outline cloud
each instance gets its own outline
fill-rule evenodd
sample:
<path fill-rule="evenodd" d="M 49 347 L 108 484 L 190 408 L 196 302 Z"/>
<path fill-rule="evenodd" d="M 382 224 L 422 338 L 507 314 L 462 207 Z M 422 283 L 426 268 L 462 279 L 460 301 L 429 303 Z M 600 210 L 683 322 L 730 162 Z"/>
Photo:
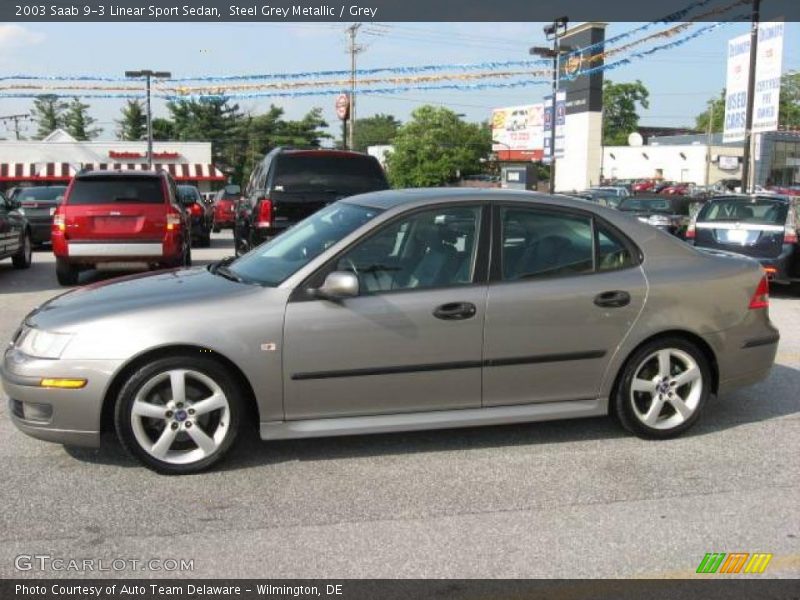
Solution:
<path fill-rule="evenodd" d="M 22 26 L 15 24 L 0 24 L 0 50 L 5 50 L 17 48 L 23 48 L 41 43 L 46 37 L 43 33 L 32 31 Z"/>

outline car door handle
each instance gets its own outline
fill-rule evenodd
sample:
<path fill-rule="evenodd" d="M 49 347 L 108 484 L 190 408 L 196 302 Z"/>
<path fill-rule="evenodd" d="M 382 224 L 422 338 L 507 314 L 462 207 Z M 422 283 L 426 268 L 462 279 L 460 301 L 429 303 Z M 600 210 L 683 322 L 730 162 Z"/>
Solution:
<path fill-rule="evenodd" d="M 594 299 L 594 304 L 601 307 L 623 307 L 628 305 L 632 299 L 628 292 L 616 290 L 614 291 L 609 291 L 598 294 Z"/>
<path fill-rule="evenodd" d="M 474 304 L 467 302 L 453 302 L 441 305 L 434 310 L 433 315 L 437 318 L 444 320 L 463 320 L 471 318 L 476 314 L 477 310 Z"/>

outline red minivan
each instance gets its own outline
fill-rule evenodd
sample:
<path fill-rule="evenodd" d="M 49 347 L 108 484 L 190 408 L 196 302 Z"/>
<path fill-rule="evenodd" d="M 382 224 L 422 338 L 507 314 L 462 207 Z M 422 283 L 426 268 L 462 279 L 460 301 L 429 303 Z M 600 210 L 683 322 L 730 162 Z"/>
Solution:
<path fill-rule="evenodd" d="M 56 259 L 56 273 L 60 285 L 76 285 L 80 271 L 102 264 L 140 265 L 145 268 L 166 268 L 191 265 L 190 236 L 185 211 L 180 207 L 175 183 L 168 173 L 161 171 L 122 172 L 118 171 L 84 171 L 75 176 L 68 188 L 63 201 L 54 214 L 52 229 L 52 246 Z"/>
<path fill-rule="evenodd" d="M 218 233 L 224 228 L 234 228 L 236 204 L 240 199 L 241 195 L 240 186 L 231 184 L 218 191 L 214 199 L 213 220 L 212 228 L 214 233 Z"/>

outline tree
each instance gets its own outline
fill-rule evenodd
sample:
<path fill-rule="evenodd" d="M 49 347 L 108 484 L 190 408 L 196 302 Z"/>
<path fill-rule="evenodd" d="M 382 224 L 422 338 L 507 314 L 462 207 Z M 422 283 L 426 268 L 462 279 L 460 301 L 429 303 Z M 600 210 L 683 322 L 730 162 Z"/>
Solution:
<path fill-rule="evenodd" d="M 481 159 L 487 156 L 491 150 L 491 133 L 487 126 L 464 122 L 452 111 L 443 107 L 423 106 L 413 111 L 411 121 L 400 127 L 394 140 L 394 151 L 387 156 L 387 169 L 390 180 L 395 187 L 423 187 L 440 186 L 456 180 L 461 176 L 481 172 Z"/>
<path fill-rule="evenodd" d="M 637 112 L 637 104 L 643 108 L 649 108 L 649 92 L 639 79 L 632 83 L 615 83 L 606 79 L 603 86 L 603 141 L 604 145 L 622 145 L 626 143 L 628 135 L 636 130 L 639 120 L 639 116 Z"/>
<path fill-rule="evenodd" d="M 710 132 L 719 132 L 723 131 L 725 110 L 725 89 L 723 89 L 719 97 L 708 100 L 706 104 L 707 108 L 695 118 L 696 129 L 701 132 L 708 132 L 710 123 Z"/>
<path fill-rule="evenodd" d="M 42 139 L 60 127 L 64 126 L 64 112 L 67 108 L 67 103 L 63 101 L 55 94 L 47 94 L 37 96 L 33 103 L 33 107 L 30 114 L 37 125 L 37 132 L 34 139 Z"/>
<path fill-rule="evenodd" d="M 153 139 L 159 141 L 166 141 L 176 139 L 175 125 L 169 118 L 153 118 L 151 123 L 153 134 Z"/>
<path fill-rule="evenodd" d="M 97 120 L 88 114 L 89 105 L 82 102 L 76 97 L 68 104 L 64 118 L 64 122 L 65 130 L 74 138 L 79 141 L 84 141 L 96 138 L 102 131 L 102 129 L 91 127 Z"/>
<path fill-rule="evenodd" d="M 394 116 L 385 114 L 377 114 L 372 117 L 357 119 L 355 123 L 354 142 L 354 150 L 362 152 L 366 152 L 368 146 L 390 144 L 397 133 L 400 123 Z"/>
<path fill-rule="evenodd" d="M 116 121 L 119 127 L 117 131 L 117 135 L 118 139 L 128 141 L 136 141 L 144 139 L 147 133 L 147 119 L 143 104 L 138 100 L 128 100 L 125 106 L 121 109 L 122 117 L 120 120 Z"/>

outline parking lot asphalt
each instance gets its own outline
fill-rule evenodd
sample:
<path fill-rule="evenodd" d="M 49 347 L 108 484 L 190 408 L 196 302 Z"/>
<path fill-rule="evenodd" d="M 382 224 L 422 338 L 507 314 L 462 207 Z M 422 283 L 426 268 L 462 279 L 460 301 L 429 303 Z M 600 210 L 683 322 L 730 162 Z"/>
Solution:
<path fill-rule="evenodd" d="M 484 428 L 264 443 L 249 434 L 216 470 L 195 476 L 163 477 L 137 465 L 109 435 L 100 450 L 66 448 L 28 438 L 11 425 L 4 394 L 0 411 L 0 577 L 36 576 L 225 577 L 467 577 L 691 577 L 706 552 L 768 552 L 775 555 L 764 576 L 798 577 L 800 568 L 800 297 L 775 289 L 770 314 L 782 333 L 777 362 L 768 381 L 711 401 L 697 426 L 681 439 L 648 442 L 626 434 L 609 418 Z M 52 254 L 38 250 L 30 271 L 14 271 L 8 261 L 0 262 L 0 344 L 9 339 L 25 313 L 62 290 L 56 283 Z M 20 572 L 15 569 L 15 556 L 36 554 L 69 559 L 193 559 L 193 571 Z M 232 240 L 228 232 L 214 236 L 211 249 L 193 249 L 195 265 L 232 255 Z M 685 293 L 703 293 L 701 282 Z M 93 281 L 108 276 L 88 274 Z"/>

